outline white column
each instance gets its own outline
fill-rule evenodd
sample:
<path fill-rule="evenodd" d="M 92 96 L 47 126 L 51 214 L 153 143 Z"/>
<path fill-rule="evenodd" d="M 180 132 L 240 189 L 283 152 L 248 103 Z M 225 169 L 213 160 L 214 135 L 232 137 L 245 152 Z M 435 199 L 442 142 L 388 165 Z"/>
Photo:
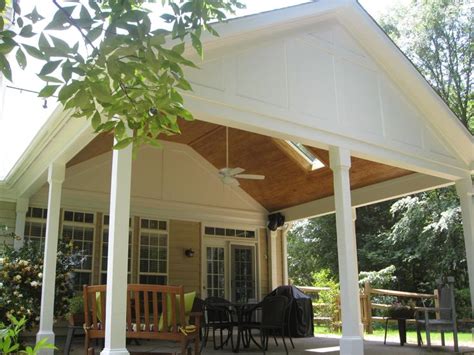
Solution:
<path fill-rule="evenodd" d="M 334 196 L 336 212 L 337 243 L 340 286 L 341 311 L 342 325 L 342 336 L 340 342 L 340 355 L 361 355 L 364 353 L 361 326 L 361 318 L 358 279 L 358 267 L 355 234 L 351 201 L 349 170 L 351 166 L 351 161 L 350 152 L 345 149 L 337 147 L 330 147 L 330 165 L 333 172 L 334 186 Z"/>
<path fill-rule="evenodd" d="M 269 234 L 270 232 L 269 244 L 268 248 L 269 248 L 270 259 L 269 266 L 269 275 L 271 279 L 270 282 L 271 289 L 270 291 L 274 289 L 279 286 L 280 286 L 278 280 L 277 257 L 276 247 L 277 237 L 277 231 L 274 231 L 268 230 Z"/>
<path fill-rule="evenodd" d="M 282 233 L 282 253 L 283 281 L 283 285 L 285 285 L 289 284 L 288 275 L 288 257 L 287 238 L 288 232 L 291 227 L 291 223 L 287 223 L 283 228 Z"/>
<path fill-rule="evenodd" d="M 65 175 L 65 165 L 61 164 L 53 163 L 49 166 L 48 177 L 49 188 L 48 205 L 48 211 L 46 225 L 46 234 L 44 254 L 41 304 L 40 321 L 39 330 L 37 334 L 37 341 L 48 337 L 48 342 L 54 344 L 55 338 L 53 330 L 55 288 L 56 266 L 57 250 L 60 216 L 61 190 Z M 43 354 L 54 354 L 53 350 L 47 350 L 40 352 Z"/>
<path fill-rule="evenodd" d="M 474 197 L 473 193 L 474 193 L 473 183 L 471 177 L 467 176 L 466 178 L 456 181 L 456 188 L 460 201 L 462 215 L 463 229 L 466 252 L 468 270 L 471 304 L 471 311 L 474 311 Z"/>
<path fill-rule="evenodd" d="M 103 355 L 107 355 L 112 354 L 117 355 L 128 354 L 126 347 L 126 304 L 128 245 L 129 218 L 130 212 L 130 198 L 132 163 L 132 146 L 130 145 L 126 148 L 113 151 L 113 155 L 111 184 L 109 238 L 107 283 L 106 310 L 105 345 L 101 353 Z"/>
<path fill-rule="evenodd" d="M 15 233 L 16 237 L 14 240 L 14 249 L 18 250 L 20 248 L 24 245 L 24 233 L 26 220 L 26 216 L 28 209 L 29 203 L 29 199 L 24 197 L 19 197 L 16 202 L 16 214 Z"/>

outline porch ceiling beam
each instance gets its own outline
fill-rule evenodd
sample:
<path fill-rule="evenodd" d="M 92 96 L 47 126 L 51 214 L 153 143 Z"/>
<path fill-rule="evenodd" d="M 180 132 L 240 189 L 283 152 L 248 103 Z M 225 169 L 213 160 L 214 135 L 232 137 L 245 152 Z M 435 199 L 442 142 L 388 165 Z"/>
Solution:
<path fill-rule="evenodd" d="M 450 185 L 453 182 L 440 178 L 417 173 L 409 175 L 361 188 L 353 190 L 351 192 L 352 203 L 353 207 L 359 207 L 376 203 L 404 196 L 410 194 Z M 335 212 L 334 196 L 331 196 L 278 211 L 285 215 L 286 221 L 293 221 L 306 218 L 311 218 Z"/>

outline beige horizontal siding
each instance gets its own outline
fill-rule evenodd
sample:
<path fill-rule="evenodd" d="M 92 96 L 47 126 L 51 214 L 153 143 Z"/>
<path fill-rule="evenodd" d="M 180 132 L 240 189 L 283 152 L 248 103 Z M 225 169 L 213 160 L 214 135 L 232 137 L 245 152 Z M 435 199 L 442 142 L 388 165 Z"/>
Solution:
<path fill-rule="evenodd" d="M 261 296 L 262 298 L 269 293 L 269 283 L 268 260 L 268 248 L 266 234 L 266 229 L 262 228 L 259 231 L 259 248 L 260 266 L 259 271 Z"/>
<path fill-rule="evenodd" d="M 173 285 L 183 285 L 186 292 L 195 291 L 200 295 L 201 275 L 201 251 L 200 247 L 201 241 L 201 227 L 200 223 L 187 221 L 171 220 L 169 230 L 169 263 L 168 284 Z M 184 251 L 189 248 L 193 249 L 195 253 L 193 257 L 189 257 L 185 256 Z"/>
<path fill-rule="evenodd" d="M 15 231 L 16 213 L 16 205 L 14 202 L 10 202 L 0 201 L 0 225 L 6 225 L 8 228 L 8 233 L 11 233 Z M 0 248 L 3 248 L 4 242 L 10 245 L 14 244 L 12 238 L 0 236 Z"/>

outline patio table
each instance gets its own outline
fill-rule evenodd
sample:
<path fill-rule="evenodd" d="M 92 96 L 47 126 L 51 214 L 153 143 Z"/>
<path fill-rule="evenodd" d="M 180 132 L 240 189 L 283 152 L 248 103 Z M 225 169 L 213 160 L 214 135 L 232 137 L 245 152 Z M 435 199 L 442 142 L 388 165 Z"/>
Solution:
<path fill-rule="evenodd" d="M 237 339 L 232 349 L 233 352 L 238 353 L 240 350 L 241 340 L 245 347 L 249 347 L 245 343 L 243 327 L 245 323 L 244 314 L 252 308 L 257 306 L 259 304 L 256 302 L 249 302 L 245 303 L 239 302 L 231 302 L 229 303 L 216 304 L 216 306 L 225 307 L 229 307 L 231 311 L 234 311 L 237 319 Z"/>

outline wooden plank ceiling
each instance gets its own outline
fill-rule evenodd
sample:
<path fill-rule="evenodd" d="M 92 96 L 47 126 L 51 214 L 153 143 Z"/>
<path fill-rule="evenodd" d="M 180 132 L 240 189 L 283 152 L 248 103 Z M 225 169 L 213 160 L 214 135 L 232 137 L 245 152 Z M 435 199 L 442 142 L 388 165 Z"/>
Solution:
<path fill-rule="evenodd" d="M 246 169 L 245 173 L 265 175 L 265 180 L 259 181 L 240 179 L 240 187 L 269 211 L 275 211 L 333 195 L 332 171 L 328 167 L 328 152 L 317 148 L 308 147 L 326 166 L 320 169 L 313 171 L 304 168 L 293 155 L 283 148 L 281 143 L 270 137 L 236 129 L 229 128 L 229 167 L 240 167 Z M 225 167 L 225 127 L 197 120 L 190 122 L 184 121 L 180 123 L 182 134 L 175 136 L 162 136 L 161 139 L 178 143 L 187 144 L 218 169 Z M 351 189 L 355 189 L 410 174 L 410 171 L 357 158 L 352 158 L 352 168 L 350 169 Z M 112 144 L 112 139 L 111 135 L 100 134 L 68 163 L 68 167 L 102 154 L 111 150 Z"/>

